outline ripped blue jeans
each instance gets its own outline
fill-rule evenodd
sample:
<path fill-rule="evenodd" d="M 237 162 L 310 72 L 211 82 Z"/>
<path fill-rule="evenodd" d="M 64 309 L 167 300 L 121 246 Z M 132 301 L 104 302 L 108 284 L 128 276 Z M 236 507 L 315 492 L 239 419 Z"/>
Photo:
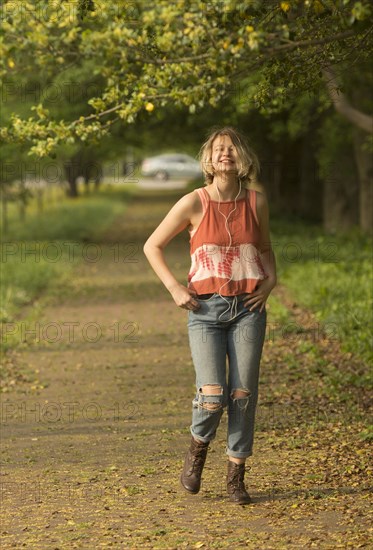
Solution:
<path fill-rule="evenodd" d="M 258 397 L 259 369 L 266 328 L 266 308 L 259 312 L 259 306 L 251 311 L 242 302 L 248 298 L 247 294 L 234 297 L 222 297 L 216 293 L 206 298 L 197 296 L 200 307 L 199 311 L 188 311 L 188 328 L 189 342 L 196 375 L 196 395 L 193 400 L 191 434 L 196 439 L 206 442 L 214 440 L 225 406 L 228 412 L 228 427 L 226 455 L 238 458 L 245 458 L 252 455 L 254 432 L 255 414 Z M 212 392 L 210 387 L 203 391 L 203 386 L 215 386 L 216 391 Z M 238 398 L 234 396 L 236 390 L 240 390 Z M 229 367 L 227 373 L 227 358 Z"/>

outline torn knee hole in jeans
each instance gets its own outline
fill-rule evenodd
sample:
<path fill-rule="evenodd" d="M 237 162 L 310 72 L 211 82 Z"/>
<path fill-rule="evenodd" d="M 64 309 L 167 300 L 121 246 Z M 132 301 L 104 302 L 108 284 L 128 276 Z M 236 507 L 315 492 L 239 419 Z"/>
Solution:
<path fill-rule="evenodd" d="M 233 402 L 237 404 L 240 410 L 246 410 L 248 406 L 250 399 L 251 394 L 250 390 L 242 388 L 243 389 L 236 389 L 232 390 L 230 396 L 233 401 Z"/>
<path fill-rule="evenodd" d="M 223 405 L 222 401 L 223 397 L 223 389 L 221 385 L 215 384 L 205 385 L 199 388 L 198 395 L 198 403 L 199 407 L 205 410 L 212 412 L 217 412 L 223 410 Z"/>
<path fill-rule="evenodd" d="M 222 404 L 218 402 L 203 402 L 200 404 L 201 408 L 202 408 L 211 412 L 216 412 L 222 409 Z"/>
<path fill-rule="evenodd" d="M 250 390 L 243 388 L 238 388 L 240 389 L 236 389 L 232 390 L 231 395 L 230 395 L 232 399 L 242 399 L 249 398 L 251 394 Z"/>

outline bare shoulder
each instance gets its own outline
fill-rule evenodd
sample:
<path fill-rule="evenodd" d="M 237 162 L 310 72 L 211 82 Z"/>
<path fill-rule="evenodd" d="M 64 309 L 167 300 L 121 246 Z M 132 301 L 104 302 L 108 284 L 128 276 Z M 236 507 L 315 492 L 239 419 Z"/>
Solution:
<path fill-rule="evenodd" d="M 263 185 L 260 192 L 257 187 L 255 190 L 256 194 L 256 210 L 259 223 L 261 227 L 268 224 L 269 213 L 269 209 L 267 197 L 264 191 Z"/>
<path fill-rule="evenodd" d="M 262 192 L 260 192 L 256 190 L 256 199 L 257 207 L 260 208 L 267 207 L 268 205 L 266 194 Z"/>
<path fill-rule="evenodd" d="M 255 191 L 256 195 L 256 200 L 257 208 L 260 209 L 267 208 L 268 206 L 268 202 L 267 197 L 264 186 L 260 183 L 258 182 L 251 188 Z"/>
<path fill-rule="evenodd" d="M 182 197 L 181 197 L 177 203 L 180 207 L 181 208 L 191 213 L 191 214 L 197 212 L 199 209 L 200 211 L 201 203 L 197 190 L 196 189 L 186 194 Z"/>
<path fill-rule="evenodd" d="M 200 201 L 199 195 L 196 188 L 194 190 L 188 193 L 182 197 L 186 202 L 187 203 L 193 205 L 198 204 Z"/>

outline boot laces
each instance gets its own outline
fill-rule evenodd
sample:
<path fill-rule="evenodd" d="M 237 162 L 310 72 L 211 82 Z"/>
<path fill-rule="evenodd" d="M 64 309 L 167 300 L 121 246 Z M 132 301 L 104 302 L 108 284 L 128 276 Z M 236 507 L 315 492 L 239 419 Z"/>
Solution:
<path fill-rule="evenodd" d="M 250 466 L 245 466 L 245 468 L 241 469 L 235 469 L 230 480 L 229 479 L 231 486 L 232 484 L 233 491 L 239 491 L 246 490 L 244 482 L 244 477 L 245 473 L 249 472 L 251 468 Z"/>
<path fill-rule="evenodd" d="M 206 449 L 204 448 L 196 448 L 192 453 L 192 470 L 197 469 L 197 470 L 203 467 L 205 458 Z"/>

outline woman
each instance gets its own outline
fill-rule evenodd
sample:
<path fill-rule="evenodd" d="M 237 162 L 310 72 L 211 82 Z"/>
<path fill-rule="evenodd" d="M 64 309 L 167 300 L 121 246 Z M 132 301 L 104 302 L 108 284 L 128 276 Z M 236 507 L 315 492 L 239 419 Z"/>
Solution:
<path fill-rule="evenodd" d="M 268 206 L 265 195 L 245 186 L 255 183 L 259 167 L 256 155 L 247 144 L 245 138 L 236 130 L 230 127 L 213 130 L 201 149 L 200 156 L 206 186 L 184 195 L 172 208 L 144 245 L 144 252 L 153 269 L 171 294 L 177 306 L 188 310 L 188 327 L 190 347 L 195 369 L 197 393 L 193 401 L 191 433 L 192 441 L 186 455 L 180 482 L 187 492 L 194 494 L 199 493 L 202 473 L 209 444 L 214 438 L 225 406 L 228 411 L 228 429 L 226 453 L 228 457 L 227 490 L 231 501 L 240 504 L 248 504 L 251 500 L 244 483 L 245 461 L 252 453 L 255 413 L 258 395 L 259 368 L 266 327 L 266 300 L 276 284 L 276 266 L 270 240 Z M 177 281 L 165 262 L 163 250 L 170 240 L 187 227 L 190 233 L 191 265 L 187 287 Z M 226 374 L 226 356 L 229 364 L 228 378 Z"/>

